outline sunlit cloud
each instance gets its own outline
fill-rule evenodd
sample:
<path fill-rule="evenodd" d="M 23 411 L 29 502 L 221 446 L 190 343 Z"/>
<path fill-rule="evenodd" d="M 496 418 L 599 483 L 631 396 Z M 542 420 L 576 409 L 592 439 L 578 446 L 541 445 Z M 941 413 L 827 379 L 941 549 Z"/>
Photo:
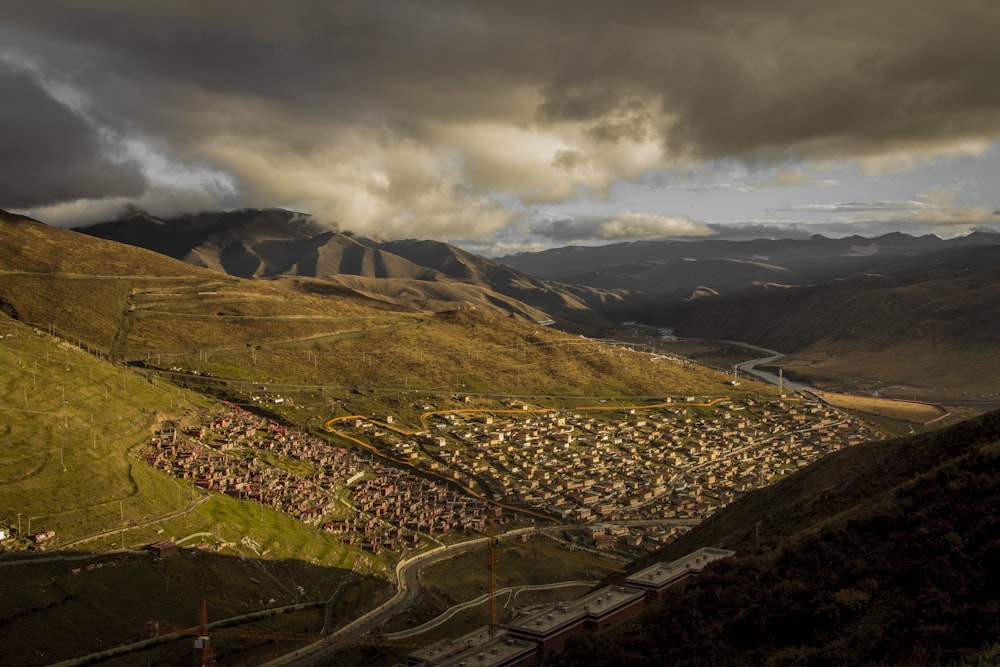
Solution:
<path fill-rule="evenodd" d="M 527 230 L 530 235 L 567 243 L 583 243 L 597 241 L 614 241 L 656 238 L 697 237 L 711 235 L 711 230 L 705 224 L 681 217 L 624 212 L 609 218 L 581 218 L 538 221 L 529 225 Z"/>

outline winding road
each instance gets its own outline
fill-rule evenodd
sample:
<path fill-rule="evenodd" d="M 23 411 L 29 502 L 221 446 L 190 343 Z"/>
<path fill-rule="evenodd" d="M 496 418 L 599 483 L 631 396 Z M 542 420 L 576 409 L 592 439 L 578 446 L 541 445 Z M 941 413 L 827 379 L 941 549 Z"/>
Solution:
<path fill-rule="evenodd" d="M 738 341 L 691 338 L 677 338 L 678 341 L 709 343 L 723 343 L 749 350 L 763 353 L 767 356 L 747 361 L 736 365 L 739 371 L 771 384 L 782 387 L 794 392 L 809 391 L 815 391 L 810 386 L 791 381 L 769 372 L 757 369 L 756 366 L 773 362 L 783 358 L 784 354 L 778 351 Z"/>
<path fill-rule="evenodd" d="M 420 570 L 432 564 L 485 545 L 488 538 L 484 537 L 453 545 L 440 547 L 401 562 L 396 566 L 397 589 L 394 595 L 379 606 L 331 633 L 328 640 L 317 641 L 266 663 L 261 667 L 306 667 L 326 664 L 341 646 L 352 644 L 350 637 L 359 637 L 379 628 L 385 622 L 404 611 L 414 604 L 421 591 L 419 576 Z M 520 529 L 503 534 L 506 538 L 532 529 Z"/>
<path fill-rule="evenodd" d="M 753 360 L 737 365 L 737 368 L 741 371 L 769 383 L 794 392 L 811 391 L 811 388 L 806 385 L 792 381 L 786 378 L 755 368 L 759 364 L 764 364 L 776 361 L 785 355 L 776 352 L 774 355 Z"/>

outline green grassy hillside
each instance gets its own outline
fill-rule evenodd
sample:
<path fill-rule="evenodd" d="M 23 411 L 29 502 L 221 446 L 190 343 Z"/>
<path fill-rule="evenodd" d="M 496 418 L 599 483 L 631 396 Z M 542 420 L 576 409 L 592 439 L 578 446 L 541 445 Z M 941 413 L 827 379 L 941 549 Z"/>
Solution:
<path fill-rule="evenodd" d="M 145 620 L 158 619 L 193 625 L 202 594 L 222 600 L 214 615 L 228 616 L 270 606 L 300 601 L 322 602 L 345 581 L 353 592 L 333 608 L 334 614 L 356 609 L 358 595 L 370 596 L 388 586 L 381 565 L 331 536 L 257 504 L 205 493 L 143 463 L 138 452 L 167 419 L 179 424 L 200 424 L 214 407 L 205 397 L 136 371 L 109 364 L 63 340 L 0 315 L 0 499 L 0 527 L 12 537 L 0 543 L 0 635 L 5 644 L 4 665 L 33 665 L 86 654 L 141 637 Z M 184 555 L 160 562 L 138 549 L 161 539 L 183 540 Z M 28 536 L 49 531 L 55 534 L 49 541 L 36 545 Z M 184 642 L 166 650 L 186 657 L 190 647 Z M 297 584 L 307 584 L 307 593 L 295 594 Z"/>
<path fill-rule="evenodd" d="M 24 533 L 54 529 L 62 546 L 91 534 L 96 527 L 119 529 L 125 521 L 132 525 L 161 513 L 183 510 L 191 500 L 186 489 L 179 494 L 172 480 L 160 478 L 128 453 L 144 442 L 167 419 L 195 421 L 209 410 L 209 403 L 198 395 L 162 382 L 154 383 L 137 372 L 110 365 L 71 344 L 3 317 L 0 322 L 0 367 L 5 368 L 0 386 L 0 440 L 2 451 L 0 498 L 4 523 L 14 526 L 19 513 Z"/>

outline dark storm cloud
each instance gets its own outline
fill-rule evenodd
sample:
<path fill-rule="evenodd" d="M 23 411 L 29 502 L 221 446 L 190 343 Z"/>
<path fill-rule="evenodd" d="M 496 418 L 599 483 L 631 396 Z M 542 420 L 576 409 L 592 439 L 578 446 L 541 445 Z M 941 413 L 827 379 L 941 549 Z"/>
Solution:
<path fill-rule="evenodd" d="M 965 139 L 995 138 L 1000 127 L 1000 89 L 991 83 L 1000 65 L 1000 52 L 993 47 L 1000 23 L 1000 6 L 984 2 L 900 2 L 881 0 L 877 2 L 804 3 L 800 2 L 651 3 L 646 11 L 622 17 L 580 10 L 589 24 L 579 31 L 595 39 L 564 44 L 556 73 L 545 85 L 544 117 L 603 123 L 617 111 L 616 100 L 627 100 L 630 95 L 658 102 L 660 136 L 667 151 L 702 158 L 740 157 L 754 159 L 866 155 L 892 149 L 922 148 Z"/>
<path fill-rule="evenodd" d="M 143 191 L 144 181 L 133 164 L 114 162 L 107 156 L 99 134 L 86 121 L 62 104 L 54 100 L 26 74 L 13 71 L 0 60 L 0 187 L 0 201 L 4 207 L 24 208 L 57 201 L 97 196 L 137 196 Z"/>
<path fill-rule="evenodd" d="M 864 158 L 884 163 L 984 146 L 1000 137 L 1000 50 L 993 47 L 1000 30 L 1000 5 L 972 0 L 847 0 L 837 3 L 698 1 L 612 3 L 594 0 L 554 2 L 466 2 L 221 0 L 214 2 L 95 0 L 90 2 L 3 0 L 2 42 L 39 61 L 89 97 L 94 111 L 118 137 L 136 137 L 166 161 L 231 177 L 243 205 L 294 205 L 340 219 L 346 227 L 398 235 L 471 235 L 503 228 L 513 215 L 495 204 L 497 194 L 528 201 L 561 201 L 585 190 L 602 195 L 615 182 L 670 164 L 703 160 L 780 161 Z M 38 202 L 47 178 L 54 180 L 48 202 L 135 191 L 135 174 L 102 160 L 88 124 L 65 122 L 67 164 L 84 165 L 89 154 L 96 173 L 80 179 L 38 172 L 35 194 L 14 200 Z M 30 125 L 34 107 L 19 105 L 5 111 L 7 123 Z M 39 109 L 54 113 L 51 102 L 36 97 Z M 642 231 L 634 219 L 623 226 Z"/>

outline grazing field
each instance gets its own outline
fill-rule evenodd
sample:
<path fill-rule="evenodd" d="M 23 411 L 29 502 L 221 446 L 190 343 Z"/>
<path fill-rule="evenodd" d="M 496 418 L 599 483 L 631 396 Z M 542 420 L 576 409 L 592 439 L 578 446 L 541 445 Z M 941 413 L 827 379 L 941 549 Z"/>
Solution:
<path fill-rule="evenodd" d="M 950 413 L 944 408 L 933 404 L 911 401 L 825 392 L 816 392 L 822 399 L 833 406 L 849 410 L 867 413 L 894 420 L 923 425 L 945 417 Z"/>
<path fill-rule="evenodd" d="M 0 521 L 26 535 L 49 530 L 55 531 L 54 545 L 62 547 L 100 531 L 133 526 L 165 514 L 185 509 L 192 499 L 190 488 L 182 488 L 170 478 L 156 473 L 129 453 L 144 442 L 165 421 L 196 422 L 210 409 L 208 399 L 126 368 L 113 366 L 64 341 L 2 317 L 0 321 L 0 365 L 4 370 L 0 387 L 0 514 Z"/>

